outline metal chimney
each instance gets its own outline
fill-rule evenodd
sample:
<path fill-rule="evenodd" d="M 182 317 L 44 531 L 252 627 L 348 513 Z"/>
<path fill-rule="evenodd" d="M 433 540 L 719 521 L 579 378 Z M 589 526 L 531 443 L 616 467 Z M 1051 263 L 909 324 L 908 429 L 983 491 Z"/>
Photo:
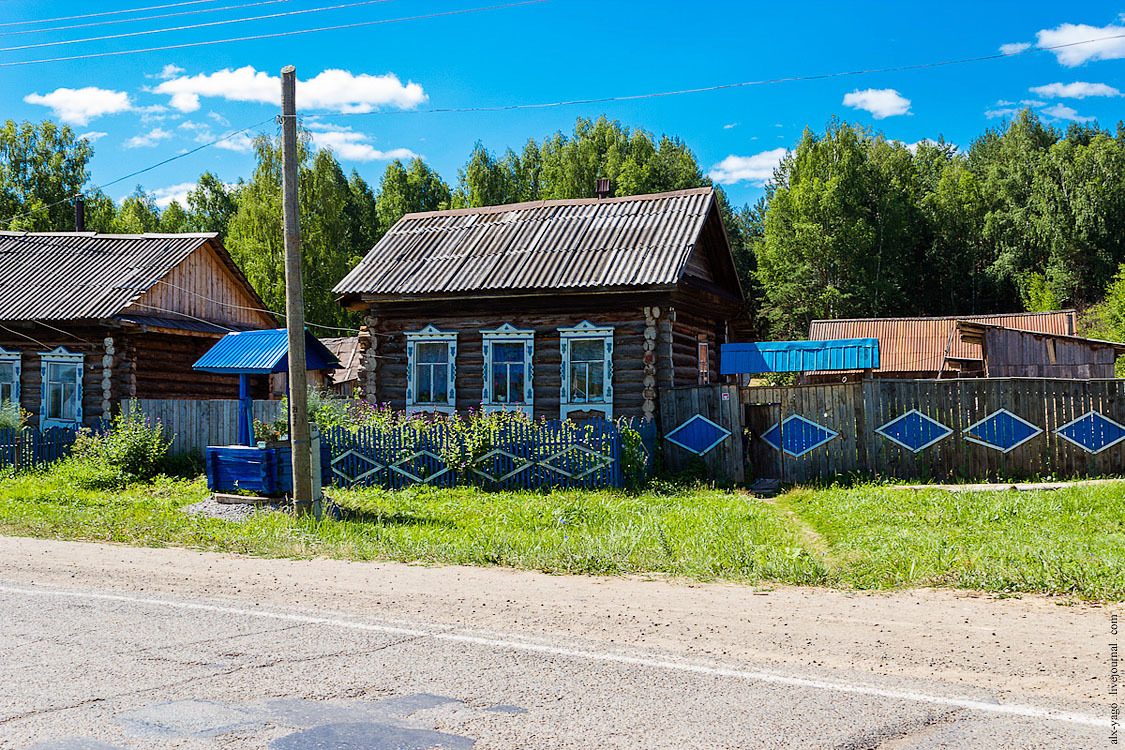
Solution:
<path fill-rule="evenodd" d="M 74 207 L 75 215 L 75 232 L 85 232 L 85 210 L 84 199 L 82 196 L 78 196 L 75 201 Z"/>
<path fill-rule="evenodd" d="M 606 198 L 610 195 L 611 190 L 610 185 L 610 180 L 607 178 L 597 178 L 596 181 L 595 193 L 599 199 Z"/>

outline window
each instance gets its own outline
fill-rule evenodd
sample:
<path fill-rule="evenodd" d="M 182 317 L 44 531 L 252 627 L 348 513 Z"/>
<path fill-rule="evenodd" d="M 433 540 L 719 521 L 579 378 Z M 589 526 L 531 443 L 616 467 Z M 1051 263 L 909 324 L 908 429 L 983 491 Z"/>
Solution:
<path fill-rule="evenodd" d="M 60 347 L 52 351 L 41 353 L 42 399 L 40 407 L 41 425 L 44 429 L 57 426 L 74 426 L 82 422 L 82 389 L 83 355 L 68 352 L 65 348 Z"/>
<path fill-rule="evenodd" d="M 559 328 L 562 359 L 562 384 L 560 398 L 560 418 L 565 419 L 571 412 L 592 411 L 601 413 L 607 418 L 611 418 L 613 398 L 612 377 L 613 327 L 596 327 L 587 320 L 573 328 Z"/>
<path fill-rule="evenodd" d="M 407 412 L 435 412 L 450 413 L 454 410 L 456 401 L 455 388 L 455 366 L 457 333 L 442 331 L 430 324 L 420 331 L 407 333 L 408 374 L 407 393 Z"/>
<path fill-rule="evenodd" d="M 19 404 L 20 396 L 20 370 L 21 356 L 19 352 L 10 352 L 0 347 L 0 404 L 9 403 Z"/>
<path fill-rule="evenodd" d="M 698 343 L 698 384 L 705 385 L 709 383 L 709 344 L 703 340 Z"/>
<path fill-rule="evenodd" d="M 518 329 L 507 323 L 496 329 L 481 331 L 484 360 L 482 398 L 482 408 L 486 411 L 507 409 L 520 410 L 531 416 L 533 408 L 532 362 L 534 347 L 534 331 L 529 329 Z"/>

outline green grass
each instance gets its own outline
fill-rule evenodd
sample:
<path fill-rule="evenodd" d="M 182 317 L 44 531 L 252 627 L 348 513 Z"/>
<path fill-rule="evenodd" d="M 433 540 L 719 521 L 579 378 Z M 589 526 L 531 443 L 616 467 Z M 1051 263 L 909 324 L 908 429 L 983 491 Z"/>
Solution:
<path fill-rule="evenodd" d="M 612 574 L 655 573 L 699 579 L 865 588 L 949 586 L 1005 593 L 1038 592 L 1094 599 L 1125 600 L 1125 484 L 1085 486 L 1054 492 L 953 493 L 940 490 L 894 490 L 880 485 L 793 490 L 770 504 L 739 493 L 704 488 L 652 490 L 635 494 L 614 491 L 484 492 L 477 489 L 381 491 L 335 491 L 334 498 L 346 511 L 345 520 L 319 523 L 281 513 L 262 512 L 241 523 L 189 516 L 178 509 L 208 496 L 203 482 L 163 479 L 117 491 L 79 490 L 60 472 L 0 478 L 0 534 L 114 542 L 145 546 L 181 546 L 270 557 L 329 557 L 353 560 L 386 559 L 416 562 L 507 566 L 558 573 Z"/>

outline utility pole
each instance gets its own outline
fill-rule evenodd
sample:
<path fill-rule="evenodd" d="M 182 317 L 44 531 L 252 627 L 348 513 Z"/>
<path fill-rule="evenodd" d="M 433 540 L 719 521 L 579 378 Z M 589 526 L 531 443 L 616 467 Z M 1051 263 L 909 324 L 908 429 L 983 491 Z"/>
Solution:
<path fill-rule="evenodd" d="M 321 520 L 322 510 L 320 501 L 313 503 L 313 489 L 311 485 L 311 465 L 310 432 L 307 408 L 307 385 L 305 331 L 299 224 L 297 137 L 295 90 L 295 67 L 290 65 L 281 70 L 282 92 L 282 141 L 285 268 L 286 294 L 286 318 L 288 341 L 290 435 L 293 475 L 293 498 L 297 515 L 306 515 L 311 511 L 317 520 Z"/>

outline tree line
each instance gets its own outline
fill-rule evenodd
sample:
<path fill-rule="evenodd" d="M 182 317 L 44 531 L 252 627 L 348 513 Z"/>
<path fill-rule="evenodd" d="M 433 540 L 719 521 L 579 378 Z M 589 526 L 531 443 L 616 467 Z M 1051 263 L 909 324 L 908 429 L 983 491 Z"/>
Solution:
<path fill-rule="evenodd" d="M 964 150 L 940 139 L 907 145 L 861 127 L 833 119 L 821 133 L 809 129 L 782 160 L 757 204 L 734 209 L 721 188 L 715 188 L 751 314 L 760 337 L 802 338 L 817 318 L 970 314 L 1079 307 L 1088 333 L 1121 339 L 1125 327 L 1125 126 L 1111 132 L 1093 124 L 1073 124 L 1061 131 L 1026 110 L 1010 122 L 987 129 Z M 400 217 L 409 212 L 559 198 L 593 197 L 596 177 L 609 177 L 617 196 L 711 185 L 690 148 L 679 137 L 654 135 L 604 118 L 578 119 L 573 129 L 496 154 L 478 142 L 452 186 L 420 159 L 390 162 L 375 190 L 356 171 L 346 174 L 330 150 L 314 150 L 306 133 L 299 148 L 300 207 L 308 320 L 322 325 L 355 326 L 355 319 L 335 303 L 330 289 Z M 205 171 L 184 201 L 158 209 L 152 195 L 139 188 L 119 205 L 97 190 L 86 190 L 87 229 L 128 233 L 216 231 L 271 310 L 283 310 L 280 147 L 277 139 L 262 134 L 254 142 L 257 165 L 252 176 L 232 185 Z M 13 216 L 9 229 L 65 231 L 74 225 L 71 205 L 55 203 L 84 189 L 94 148 L 64 126 L 8 122 L 0 131 L 0 217 Z"/>

